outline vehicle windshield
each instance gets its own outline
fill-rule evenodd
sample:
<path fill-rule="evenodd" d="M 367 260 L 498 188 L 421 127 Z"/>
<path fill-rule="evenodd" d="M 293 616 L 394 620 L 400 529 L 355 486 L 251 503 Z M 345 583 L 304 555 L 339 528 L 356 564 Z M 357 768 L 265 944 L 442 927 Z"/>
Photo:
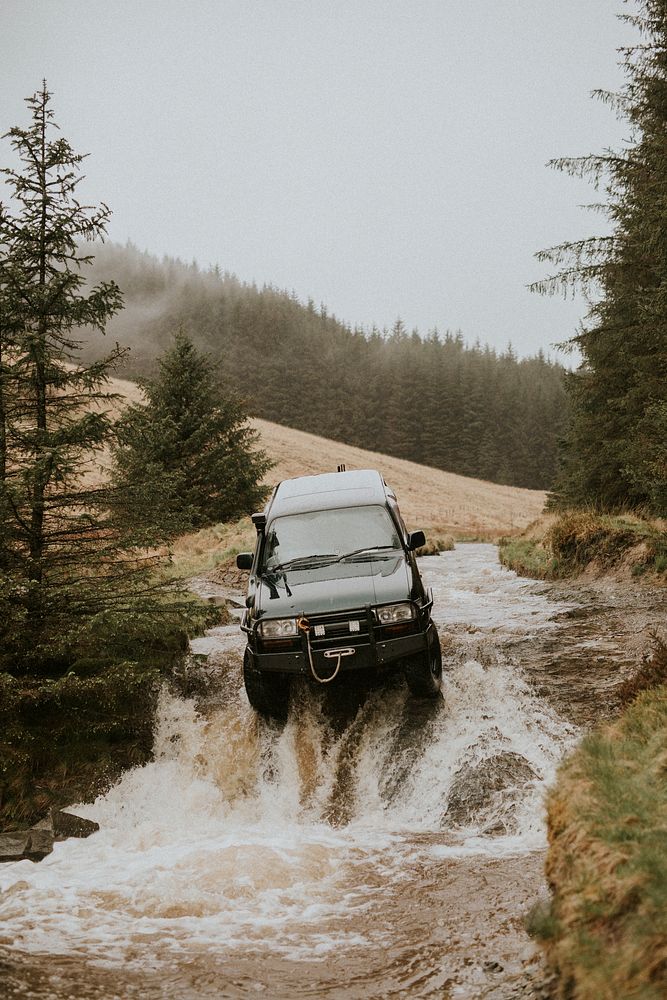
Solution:
<path fill-rule="evenodd" d="M 401 547 L 398 532 L 387 510 L 379 505 L 332 509 L 288 515 L 276 518 L 269 526 L 264 547 L 263 568 L 265 572 L 277 571 L 282 568 L 304 568 L 309 564 L 332 562 L 347 556 L 357 556 L 379 550 L 393 550 Z"/>

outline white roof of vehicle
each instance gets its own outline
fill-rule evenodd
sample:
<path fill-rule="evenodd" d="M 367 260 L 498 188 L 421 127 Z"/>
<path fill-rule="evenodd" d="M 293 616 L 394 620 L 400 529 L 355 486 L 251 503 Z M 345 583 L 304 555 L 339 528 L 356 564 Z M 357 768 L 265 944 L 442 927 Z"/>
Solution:
<path fill-rule="evenodd" d="M 292 513 L 381 503 L 385 504 L 388 496 L 394 499 L 393 492 L 387 487 L 380 473 L 375 470 L 357 470 L 346 472 L 342 472 L 300 477 L 283 481 L 278 486 L 267 507 L 267 516 L 272 518 Z"/>

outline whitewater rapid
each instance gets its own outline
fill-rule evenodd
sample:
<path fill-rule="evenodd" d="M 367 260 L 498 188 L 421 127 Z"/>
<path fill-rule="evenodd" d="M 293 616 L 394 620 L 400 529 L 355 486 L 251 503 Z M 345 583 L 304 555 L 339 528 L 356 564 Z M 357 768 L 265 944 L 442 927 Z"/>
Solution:
<path fill-rule="evenodd" d="M 106 795 L 73 811 L 99 822 L 100 831 L 84 841 L 65 840 L 39 866 L 26 861 L 0 868 L 0 948 L 25 955 L 65 956 L 86 968 L 153 977 L 144 996 L 245 996 L 264 989 L 269 996 L 382 996 L 402 988 L 406 995 L 434 996 L 443 984 L 444 938 L 423 952 L 424 974 L 415 978 L 387 958 L 413 920 L 426 920 L 419 907 L 435 914 L 433 875 L 448 863 L 527 856 L 545 845 L 543 794 L 577 732 L 532 690 L 525 668 L 532 646 L 557 633 L 569 604 L 555 599 L 547 587 L 520 578 L 500 567 L 493 545 L 466 545 L 420 562 L 425 583 L 434 590 L 434 616 L 443 644 L 445 670 L 442 697 L 434 704 L 415 703 L 400 680 L 372 690 L 362 704 L 338 717 L 323 694 L 304 683 L 297 687 L 285 726 L 258 720 L 246 701 L 241 678 L 242 639 L 237 625 L 219 627 L 192 644 L 194 655 L 207 655 L 227 679 L 221 704 L 201 706 L 163 690 L 160 698 L 153 762 L 126 773 Z M 317 966 L 317 992 L 299 986 L 308 962 Z M 384 956 L 388 979 L 367 978 Z M 344 991 L 338 977 L 358 969 Z"/>

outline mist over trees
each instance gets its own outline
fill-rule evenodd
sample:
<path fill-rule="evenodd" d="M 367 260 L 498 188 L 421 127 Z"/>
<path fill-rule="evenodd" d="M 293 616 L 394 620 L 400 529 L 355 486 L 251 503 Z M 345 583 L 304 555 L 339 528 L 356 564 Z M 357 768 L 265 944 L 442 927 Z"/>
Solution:
<path fill-rule="evenodd" d="M 639 5 L 640 15 L 627 18 L 641 29 L 641 45 L 620 52 L 628 83 L 619 94 L 600 92 L 598 96 L 629 124 L 632 144 L 620 151 L 554 161 L 554 166 L 576 176 L 589 176 L 607 197 L 601 208 L 614 225 L 611 236 L 566 243 L 541 253 L 542 258 L 557 266 L 559 272 L 536 287 L 547 294 L 579 285 L 595 299 L 580 333 L 572 340 L 584 358 L 580 370 L 567 376 L 567 387 L 574 415 L 566 443 L 563 468 L 553 492 L 555 504 L 592 504 L 611 510 L 627 507 L 641 508 L 659 515 L 667 516 L 667 0 L 644 0 Z"/>
<path fill-rule="evenodd" d="M 122 370 L 130 377 L 149 375 L 177 329 L 185 328 L 196 346 L 218 361 L 230 388 L 246 400 L 249 413 L 278 423 L 464 475 L 530 488 L 549 488 L 557 467 L 558 439 L 565 429 L 567 410 L 562 367 L 541 355 L 520 361 L 509 349 L 501 355 L 487 347 L 466 345 L 461 335 L 430 335 L 423 338 L 397 321 L 391 331 L 353 329 L 311 302 L 303 305 L 294 294 L 244 283 L 217 268 L 206 271 L 173 259 L 158 259 L 133 247 L 107 243 L 97 248 L 92 280 L 116 280 L 124 295 L 125 311 L 110 325 L 110 336 L 132 347 Z M 92 339 L 85 353 L 92 359 L 99 347 Z"/>

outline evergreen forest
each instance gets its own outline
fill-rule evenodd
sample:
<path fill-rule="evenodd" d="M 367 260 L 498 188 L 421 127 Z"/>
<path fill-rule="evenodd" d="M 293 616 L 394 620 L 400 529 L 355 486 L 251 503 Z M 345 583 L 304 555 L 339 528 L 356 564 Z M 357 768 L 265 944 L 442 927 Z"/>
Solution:
<path fill-rule="evenodd" d="M 580 157 L 563 157 L 551 165 L 577 177 L 587 176 L 602 196 L 597 207 L 611 223 L 610 234 L 564 243 L 539 255 L 557 268 L 557 272 L 536 286 L 538 291 L 552 293 L 582 287 L 592 304 L 584 323 L 572 341 L 584 361 L 566 380 L 573 417 L 565 440 L 564 460 L 553 490 L 552 504 L 564 507 L 593 506 L 608 510 L 638 509 L 664 517 L 667 513 L 667 197 L 667 5 L 666 0 L 647 0 L 639 5 L 639 13 L 624 16 L 640 31 L 641 43 L 620 52 L 626 83 L 620 93 L 599 91 L 596 96 L 613 108 L 628 128 L 629 140 L 623 148 Z"/>
<path fill-rule="evenodd" d="M 519 360 L 510 348 L 501 354 L 481 345 L 468 346 L 460 334 L 421 336 L 398 320 L 390 331 L 353 329 L 310 301 L 304 305 L 290 292 L 242 283 L 233 275 L 168 258 L 160 260 L 130 245 L 96 244 L 92 282 L 116 281 L 124 296 L 125 310 L 108 325 L 109 336 L 132 349 L 124 358 L 122 372 L 129 377 L 148 377 L 180 328 L 219 365 L 229 389 L 241 395 L 253 415 L 350 444 L 464 475 L 527 488 L 549 488 L 558 465 L 558 440 L 565 430 L 567 410 L 562 367 L 541 355 Z M 91 336 L 83 353 L 90 362 L 100 350 L 99 340 Z"/>

